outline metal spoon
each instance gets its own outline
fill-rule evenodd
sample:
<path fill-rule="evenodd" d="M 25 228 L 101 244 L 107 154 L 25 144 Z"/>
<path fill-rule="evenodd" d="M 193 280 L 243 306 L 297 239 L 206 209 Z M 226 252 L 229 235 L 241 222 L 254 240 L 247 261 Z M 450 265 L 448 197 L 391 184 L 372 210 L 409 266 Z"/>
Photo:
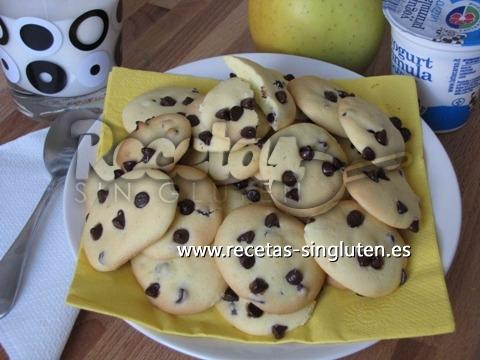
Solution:
<path fill-rule="evenodd" d="M 98 111 L 92 110 L 78 110 L 63 113 L 53 121 L 47 134 L 44 146 L 44 163 L 51 176 L 51 180 L 30 218 L 16 239 L 0 261 L 0 318 L 4 317 L 12 309 L 20 287 L 29 250 L 32 242 L 36 237 L 35 231 L 45 209 L 48 204 L 51 197 L 58 185 L 63 183 L 71 161 L 76 151 L 79 141 L 79 137 L 73 135 L 71 130 L 73 123 L 82 120 L 98 119 Z"/>

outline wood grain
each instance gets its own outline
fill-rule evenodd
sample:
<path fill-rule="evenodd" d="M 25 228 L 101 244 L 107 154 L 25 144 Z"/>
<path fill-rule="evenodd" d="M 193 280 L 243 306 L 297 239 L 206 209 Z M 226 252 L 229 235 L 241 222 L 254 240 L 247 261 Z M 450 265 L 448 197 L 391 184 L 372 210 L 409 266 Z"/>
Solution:
<path fill-rule="evenodd" d="M 463 222 L 460 245 L 452 267 L 447 276 L 447 283 L 456 321 L 457 332 L 448 335 L 400 340 L 384 341 L 348 358 L 357 360 L 368 359 L 478 359 L 480 352 L 480 287 L 479 283 L 480 265 L 480 243 L 477 236 L 480 231 L 480 212 L 477 207 L 480 196 L 480 125 L 478 108 L 465 127 L 453 133 L 440 136 L 441 141 L 447 150 L 457 172 L 463 199 Z M 246 1 L 240 0 L 124 0 L 124 65 L 128 67 L 160 71 L 191 61 L 207 57 L 238 52 L 252 52 L 254 48 L 248 32 L 246 13 Z M 81 311 L 64 350 L 62 358 L 72 360 L 97 359 L 155 359 L 178 360 L 191 358 L 148 339 L 120 320 L 93 313 Z M 2 77 L 0 81 L 0 144 L 47 125 L 32 121 L 17 112 Z M 367 75 L 389 74 L 389 34 L 387 33 L 376 59 L 366 72 Z M 6 353 L 0 348 L 0 359 L 6 358 Z"/>

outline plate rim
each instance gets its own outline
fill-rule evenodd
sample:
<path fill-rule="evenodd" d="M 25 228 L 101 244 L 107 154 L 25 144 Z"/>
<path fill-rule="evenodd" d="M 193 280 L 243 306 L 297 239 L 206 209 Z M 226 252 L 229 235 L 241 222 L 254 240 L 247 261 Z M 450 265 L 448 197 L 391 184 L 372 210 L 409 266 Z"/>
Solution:
<path fill-rule="evenodd" d="M 198 352 L 193 348 L 181 346 L 174 341 L 179 339 L 188 341 L 193 340 L 210 342 L 215 341 L 228 343 L 230 346 L 247 345 L 239 342 L 212 338 L 198 338 L 186 336 L 157 333 L 131 321 L 123 320 L 135 329 L 154 341 L 187 355 L 204 358 L 205 353 Z M 460 222 L 454 232 L 455 247 L 447 261 L 442 260 L 445 273 L 450 268 L 458 248 L 462 216 L 461 196 L 457 177 L 450 158 L 443 145 L 435 134 L 422 119 L 422 131 L 424 139 L 428 137 L 442 150 L 441 156 L 449 160 L 445 168 L 453 184 L 452 194 L 457 198 L 455 207 L 459 209 L 459 216 Z M 289 59 L 316 63 L 319 66 L 328 68 L 345 74 L 344 78 L 359 78 L 363 76 L 352 71 L 324 61 L 295 55 L 270 53 L 238 53 L 232 54 L 253 59 L 261 64 L 261 58 L 268 58 Z M 360 351 L 375 344 L 380 340 L 358 342 L 327 344 L 311 344 L 289 343 L 276 345 L 280 347 L 299 346 L 310 347 L 314 351 L 322 347 L 333 346 L 340 346 L 335 355 L 331 354 L 321 359 L 328 359 L 346 356 Z M 72 186 L 72 177 L 73 169 L 76 162 L 76 155 L 70 166 L 67 176 L 63 193 L 63 217 L 68 238 L 75 260 L 77 256 L 77 248 L 78 240 L 73 239 L 79 235 L 73 234 L 70 217 L 70 193 Z M 221 59 L 223 55 L 196 60 L 170 69 L 165 73 L 170 73 L 199 76 L 190 72 L 189 68 Z M 249 347 L 271 347 L 271 345 L 261 344 L 248 344 Z M 427 149 L 424 142 L 425 163 L 428 163 Z M 210 359 L 222 359 L 208 354 Z M 434 211 L 434 201 L 431 193 L 432 207 Z M 321 354 L 315 353 L 316 358 Z M 428 180 L 430 185 L 430 177 Z M 428 165 L 427 174 L 428 178 Z"/>

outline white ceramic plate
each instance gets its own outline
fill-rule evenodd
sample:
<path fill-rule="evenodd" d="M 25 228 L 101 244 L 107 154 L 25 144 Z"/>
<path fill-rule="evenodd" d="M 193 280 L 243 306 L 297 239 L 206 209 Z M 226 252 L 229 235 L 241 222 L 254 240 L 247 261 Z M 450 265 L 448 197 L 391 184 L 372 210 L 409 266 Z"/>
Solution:
<path fill-rule="evenodd" d="M 277 360 L 297 358 L 302 359 L 333 359 L 349 355 L 372 345 L 376 341 L 325 345 L 287 344 L 269 345 L 245 344 L 236 342 L 205 338 L 196 338 L 163 334 L 145 328 L 130 321 L 130 325 L 153 340 L 179 351 L 195 357 L 210 359 L 273 359 Z M 442 260 L 445 272 L 450 267 L 458 245 L 461 222 L 461 199 L 457 179 L 451 162 L 445 150 L 436 136 L 426 124 L 422 123 L 427 166 Z M 327 78 L 356 78 L 360 75 L 335 65 L 312 59 L 288 55 L 251 53 L 241 55 L 268 67 L 274 68 L 286 74 L 291 73 L 296 76 L 309 75 L 316 75 Z M 67 177 L 64 194 L 64 212 L 66 227 L 74 253 L 76 254 L 85 217 L 83 206 L 76 201 L 76 182 L 73 162 Z M 227 78 L 230 71 L 223 62 L 222 57 L 214 57 L 183 65 L 170 70 L 171 73 L 184 74 L 221 79 Z M 79 151 L 83 156 L 89 147 L 80 145 Z"/>

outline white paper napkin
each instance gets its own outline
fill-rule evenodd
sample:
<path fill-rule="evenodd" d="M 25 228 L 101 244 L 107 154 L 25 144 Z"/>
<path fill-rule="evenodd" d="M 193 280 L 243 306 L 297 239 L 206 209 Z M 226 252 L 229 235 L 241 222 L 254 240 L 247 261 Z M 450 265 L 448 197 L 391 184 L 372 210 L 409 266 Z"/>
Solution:
<path fill-rule="evenodd" d="M 59 186 L 43 216 L 43 220 L 37 231 L 37 238 L 32 246 L 28 259 L 22 286 L 15 306 L 7 316 L 0 320 L 0 343 L 12 360 L 56 359 L 60 357 L 77 315 L 78 311 L 65 304 L 65 298 L 74 268 L 74 257 L 69 244 L 63 221 L 62 192 L 64 186 Z M 50 177 L 43 164 L 43 144 L 47 130 L 41 130 L 0 146 L 0 257 L 5 253 L 28 219 L 49 182 Z"/>

